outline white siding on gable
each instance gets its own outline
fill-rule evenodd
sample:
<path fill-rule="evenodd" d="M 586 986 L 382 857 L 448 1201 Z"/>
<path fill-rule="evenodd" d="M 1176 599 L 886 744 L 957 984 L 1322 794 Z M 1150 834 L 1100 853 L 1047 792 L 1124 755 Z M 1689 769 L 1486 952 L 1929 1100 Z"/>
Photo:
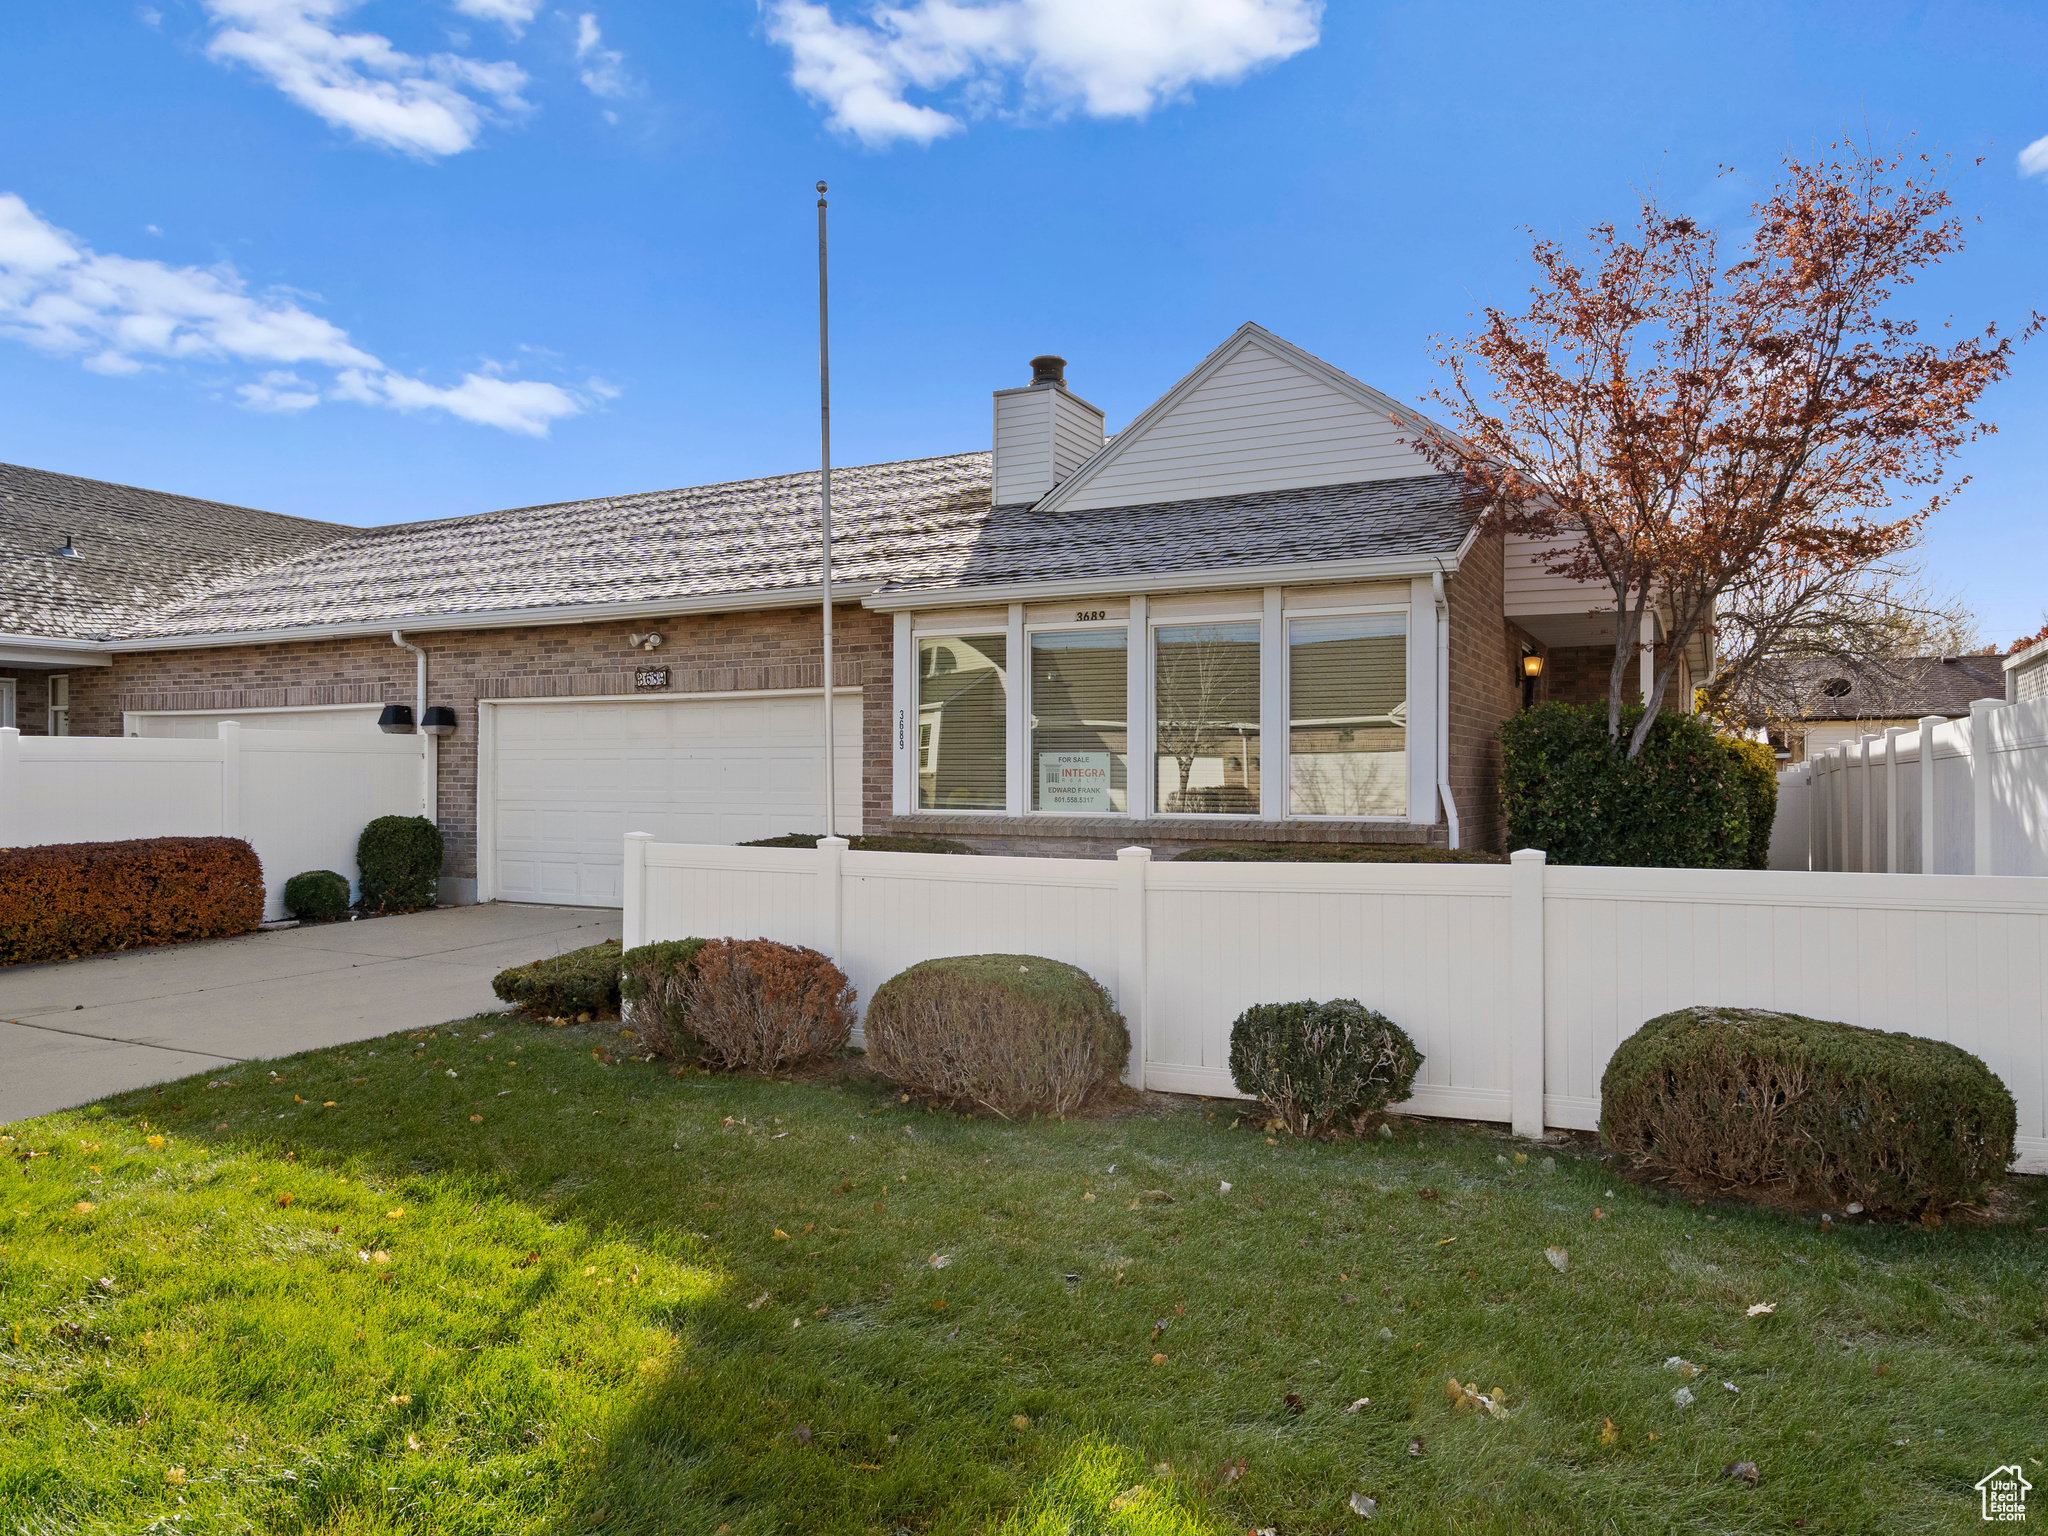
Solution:
<path fill-rule="evenodd" d="M 1411 434 L 1379 410 L 1254 341 L 1249 341 L 1187 395 L 1131 439 L 1081 487 L 1060 501 L 1063 509 L 1078 510 L 1431 474 L 1436 468 L 1402 441 Z"/>
<path fill-rule="evenodd" d="M 1550 615 L 1602 610 L 1611 615 L 1614 605 L 1612 590 L 1604 584 L 1579 583 L 1545 569 L 1555 561 L 1551 553 L 1577 543 L 1576 536 L 1552 536 L 1541 538 L 1510 534 L 1505 541 L 1503 583 L 1504 613 L 1511 618 L 1523 615 Z"/>

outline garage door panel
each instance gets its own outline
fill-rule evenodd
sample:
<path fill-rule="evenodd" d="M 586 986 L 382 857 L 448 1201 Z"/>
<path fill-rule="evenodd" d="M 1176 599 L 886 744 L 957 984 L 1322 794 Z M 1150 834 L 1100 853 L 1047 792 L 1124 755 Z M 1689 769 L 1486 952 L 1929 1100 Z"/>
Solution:
<path fill-rule="evenodd" d="M 602 905 L 620 903 L 623 833 L 643 829 L 662 841 L 723 844 L 820 828 L 822 749 L 818 699 L 798 696 L 729 696 L 716 699 L 636 701 L 597 705 L 519 701 L 496 704 L 495 894 L 511 899 Z M 844 697 L 835 703 L 841 830 L 859 831 L 862 720 L 859 700 Z"/>

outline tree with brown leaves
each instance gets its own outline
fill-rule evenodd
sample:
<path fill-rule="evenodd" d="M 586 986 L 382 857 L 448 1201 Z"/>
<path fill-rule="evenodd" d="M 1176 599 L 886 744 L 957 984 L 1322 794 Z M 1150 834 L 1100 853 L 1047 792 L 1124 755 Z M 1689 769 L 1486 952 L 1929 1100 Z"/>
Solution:
<path fill-rule="evenodd" d="M 1637 755 L 1665 698 L 1686 642 L 1711 630 L 1719 598 L 1733 585 L 1777 577 L 1800 581 L 1868 567 L 1910 544 L 1926 519 L 1962 489 L 1948 467 L 1961 446 L 1996 428 L 1971 414 L 1983 391 L 2008 373 L 2015 344 L 2041 328 L 2036 314 L 2016 339 L 1987 329 L 1947 343 L 1921 339 L 1918 321 L 1898 313 L 1904 290 L 1963 243 L 1941 167 L 1926 156 L 1884 155 L 1840 143 L 1815 162 L 1786 158 L 1781 182 L 1751 208 L 1755 229 L 1740 260 L 1723 264 L 1718 233 L 1646 199 L 1634 234 L 1596 225 L 1582 255 L 1539 235 L 1532 249 L 1539 277 L 1522 312 L 1487 307 L 1480 328 L 1464 342 L 1437 344 L 1450 386 L 1434 394 L 1456 420 L 1459 438 L 1417 421 L 1417 449 L 1467 482 L 1499 529 L 1556 541 L 1541 555 L 1551 573 L 1609 588 L 1618 620 L 1608 696 L 1608 738 L 1620 745 L 1626 674 L 1651 604 L 1668 604 L 1673 623 L 1625 751 Z"/>

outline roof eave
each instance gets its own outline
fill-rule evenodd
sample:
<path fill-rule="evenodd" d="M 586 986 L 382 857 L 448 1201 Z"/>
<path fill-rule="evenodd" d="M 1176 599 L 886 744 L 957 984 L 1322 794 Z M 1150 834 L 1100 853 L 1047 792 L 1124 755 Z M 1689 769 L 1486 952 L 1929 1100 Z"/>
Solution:
<path fill-rule="evenodd" d="M 879 611 L 907 611 L 999 602 L 1023 602 L 1063 598 L 1124 595 L 1408 579 L 1439 572 L 1450 574 L 1459 568 L 1459 551 L 1445 553 L 1167 571 L 1093 577 L 932 588 L 883 588 L 864 600 L 864 606 Z"/>
<path fill-rule="evenodd" d="M 23 633 L 0 632 L 0 665 L 47 667 L 72 666 L 106 666 L 111 664 L 106 642 L 42 636 Z"/>

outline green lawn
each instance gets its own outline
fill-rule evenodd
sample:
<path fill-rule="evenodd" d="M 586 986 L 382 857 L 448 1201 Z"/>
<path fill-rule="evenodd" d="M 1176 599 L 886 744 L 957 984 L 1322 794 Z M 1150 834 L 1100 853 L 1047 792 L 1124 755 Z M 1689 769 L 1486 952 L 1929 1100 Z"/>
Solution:
<path fill-rule="evenodd" d="M 1926 1531 L 1976 1528 L 1976 1479 L 2015 1459 L 2048 1489 L 2048 1207 L 2037 1179 L 2013 1181 L 2011 1218 L 1991 1226 L 1819 1228 L 1809 1219 L 1670 1201 L 1621 1182 L 1583 1146 L 1525 1149 L 1486 1129 L 1411 1122 L 1391 1141 L 1277 1144 L 1225 1105 L 1188 1105 L 1104 1120 L 1010 1125 L 930 1113 L 857 1078 L 803 1083 L 667 1075 L 656 1065 L 596 1059 L 619 1035 L 485 1019 L 181 1083 L 7 1129 L 0 1239 L 0 1525 L 6 1532 L 1027 1532 L 1364 1532 L 1352 1494 L 1378 1500 L 1374 1531 Z M 1504 1416 L 1451 1402 L 1450 1377 L 1503 1392 Z M 1721 1472 L 1745 1459 L 1762 1472 L 1754 1489 Z"/>

